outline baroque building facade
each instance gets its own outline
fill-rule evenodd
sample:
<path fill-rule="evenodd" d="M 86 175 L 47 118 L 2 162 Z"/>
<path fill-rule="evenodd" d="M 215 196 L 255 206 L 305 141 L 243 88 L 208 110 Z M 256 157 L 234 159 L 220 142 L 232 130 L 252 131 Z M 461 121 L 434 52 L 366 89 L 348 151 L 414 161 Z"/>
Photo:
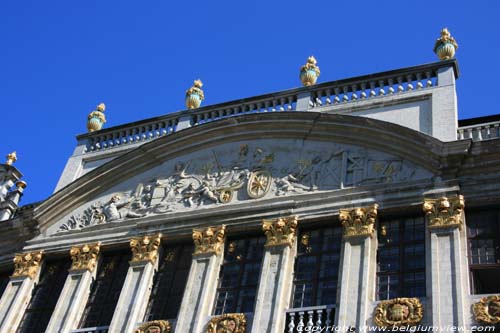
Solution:
<path fill-rule="evenodd" d="M 455 59 L 330 82 L 315 84 L 320 71 L 311 57 L 300 75 L 305 87 L 220 104 L 200 107 L 203 96 L 200 80 L 186 94 L 188 110 L 102 130 L 104 104 L 89 115 L 89 133 L 78 136 L 76 149 L 68 161 L 54 194 L 38 204 L 17 207 L 25 185 L 11 155 L 1 167 L 0 236 L 0 333 L 23 332 L 178 333 L 342 331 L 356 332 L 407 327 L 421 332 L 429 328 L 460 327 L 476 332 L 500 323 L 500 131 L 500 118 L 490 117 L 459 121 L 455 83 L 460 73 Z"/>

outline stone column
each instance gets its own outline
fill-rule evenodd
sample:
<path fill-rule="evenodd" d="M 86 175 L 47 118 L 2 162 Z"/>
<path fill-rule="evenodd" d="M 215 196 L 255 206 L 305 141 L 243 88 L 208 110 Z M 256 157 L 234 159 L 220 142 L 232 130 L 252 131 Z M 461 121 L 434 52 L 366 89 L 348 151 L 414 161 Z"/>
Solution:
<path fill-rule="evenodd" d="M 426 248 L 431 250 L 426 251 L 428 269 L 426 273 L 428 297 L 432 304 L 432 325 L 442 326 L 447 325 L 461 326 L 465 324 L 465 297 L 468 292 L 468 270 L 466 252 L 467 240 L 463 226 L 464 216 L 464 197 L 459 195 L 452 198 L 424 199 L 423 209 L 426 215 L 428 234 Z"/>
<path fill-rule="evenodd" d="M 267 238 L 257 294 L 252 327 L 252 331 L 266 333 L 280 333 L 284 332 L 286 318 L 285 311 L 289 306 L 292 291 L 293 283 L 294 261 L 296 253 L 296 230 L 298 222 L 298 216 L 292 216 L 288 217 L 263 221 L 263 230 Z"/>
<path fill-rule="evenodd" d="M 375 204 L 371 206 L 351 209 L 341 209 L 339 217 L 344 229 L 344 239 L 341 254 L 337 300 L 338 307 L 336 312 L 335 321 L 336 325 L 342 327 L 350 327 L 355 328 L 358 332 L 360 327 L 370 324 L 369 319 L 372 315 L 370 304 L 374 301 L 376 273 L 376 256 L 377 244 L 375 222 L 376 224 L 378 205 Z"/>
<path fill-rule="evenodd" d="M 100 243 L 95 243 L 71 248 L 70 253 L 72 264 L 64 286 L 46 330 L 46 332 L 51 332 L 68 333 L 77 328 L 86 305 L 90 292 L 91 285 L 95 277 L 100 249 Z"/>
<path fill-rule="evenodd" d="M 133 333 L 144 318 L 153 283 L 154 274 L 158 264 L 158 251 L 161 241 L 161 233 L 153 236 L 146 236 L 142 238 L 134 238 L 130 240 L 130 245 L 132 252 L 132 259 L 127 274 L 109 329 L 109 333 Z"/>
<path fill-rule="evenodd" d="M 202 333 L 210 318 L 213 308 L 215 300 L 219 273 L 223 258 L 223 252 L 225 236 L 225 225 L 218 227 L 212 227 L 202 230 L 193 229 L 193 237 L 195 249 L 188 279 L 176 325 L 175 332 L 190 333 Z"/>
<path fill-rule="evenodd" d="M 17 254 L 14 259 L 15 270 L 0 300 L 0 332 L 5 333 L 12 333 L 16 332 L 17 328 L 32 297 L 32 291 L 39 278 L 42 261 L 43 251 L 29 253 Z"/>

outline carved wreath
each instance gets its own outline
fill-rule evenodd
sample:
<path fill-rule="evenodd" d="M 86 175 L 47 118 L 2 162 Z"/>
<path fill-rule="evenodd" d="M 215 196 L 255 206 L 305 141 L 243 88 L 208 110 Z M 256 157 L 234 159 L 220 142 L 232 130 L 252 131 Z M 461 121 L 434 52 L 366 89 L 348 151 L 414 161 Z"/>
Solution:
<path fill-rule="evenodd" d="M 246 318 L 244 314 L 239 313 L 237 314 L 226 314 L 219 316 L 213 317 L 210 321 L 207 328 L 207 333 L 246 333 Z"/>
<path fill-rule="evenodd" d="M 161 320 L 157 320 L 155 321 L 147 322 L 143 324 L 137 329 L 135 333 L 170 333 L 171 331 L 171 326 L 169 322 L 170 321 Z"/>
<path fill-rule="evenodd" d="M 423 307 L 418 298 L 396 298 L 389 300 L 383 301 L 378 304 L 375 310 L 374 319 L 375 324 L 380 327 L 390 327 L 413 326 L 417 325 L 423 318 Z"/>
<path fill-rule="evenodd" d="M 476 321 L 486 324 L 500 324 L 500 295 L 495 295 L 493 296 L 484 297 L 478 302 L 473 305 L 473 311 Z"/>

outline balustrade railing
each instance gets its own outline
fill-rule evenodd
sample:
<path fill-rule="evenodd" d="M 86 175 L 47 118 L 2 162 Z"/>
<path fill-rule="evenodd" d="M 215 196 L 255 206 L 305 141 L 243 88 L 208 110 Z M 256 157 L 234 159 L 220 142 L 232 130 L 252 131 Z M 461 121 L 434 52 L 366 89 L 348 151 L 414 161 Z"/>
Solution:
<path fill-rule="evenodd" d="M 72 329 L 71 333 L 108 333 L 109 326 L 101 326 L 99 327 L 95 327 L 85 328 L 73 330 Z"/>
<path fill-rule="evenodd" d="M 290 309 L 286 311 L 286 320 L 285 333 L 306 332 L 311 332 L 320 331 L 318 328 L 323 328 L 323 332 L 326 327 L 334 325 L 335 305 L 324 305 L 320 306 L 309 307 Z"/>
<path fill-rule="evenodd" d="M 457 139 L 461 140 L 464 139 L 471 139 L 474 141 L 481 141 L 491 139 L 500 138 L 500 121 L 495 121 L 497 122 L 492 122 L 474 125 L 468 126 L 459 127 L 457 131 Z"/>

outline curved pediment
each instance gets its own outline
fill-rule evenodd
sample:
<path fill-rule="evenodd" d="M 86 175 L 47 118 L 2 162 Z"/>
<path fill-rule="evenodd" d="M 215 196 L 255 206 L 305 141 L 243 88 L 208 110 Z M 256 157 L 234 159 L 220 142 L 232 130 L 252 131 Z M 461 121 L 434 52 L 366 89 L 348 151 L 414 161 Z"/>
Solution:
<path fill-rule="evenodd" d="M 393 124 L 364 118 L 295 112 L 297 113 L 252 115 L 218 121 L 188 129 L 144 145 L 90 172 L 55 194 L 38 207 L 38 219 L 49 234 L 83 228 L 98 224 L 161 214 L 167 214 L 198 209 L 207 209 L 251 201 L 337 190 L 359 186 L 408 182 L 431 178 L 439 169 L 439 152 L 443 144 L 437 140 Z"/>

